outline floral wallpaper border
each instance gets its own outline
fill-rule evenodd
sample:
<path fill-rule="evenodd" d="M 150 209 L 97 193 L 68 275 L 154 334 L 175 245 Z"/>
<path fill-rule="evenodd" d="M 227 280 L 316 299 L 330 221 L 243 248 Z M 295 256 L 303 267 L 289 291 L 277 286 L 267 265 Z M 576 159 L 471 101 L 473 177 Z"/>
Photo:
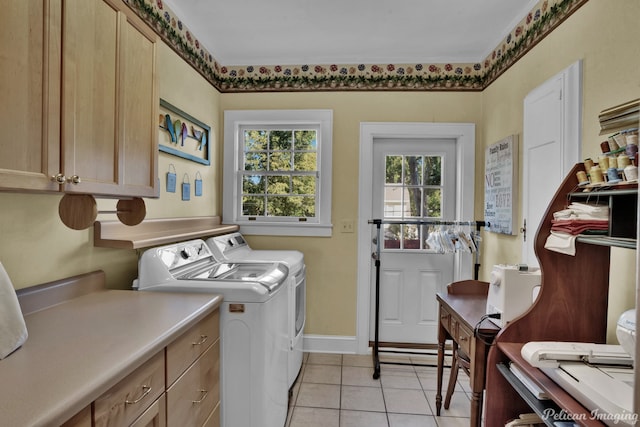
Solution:
<path fill-rule="evenodd" d="M 241 92 L 296 91 L 335 91 L 339 90 L 366 91 L 372 90 L 417 91 L 480 91 L 484 89 L 548 34 L 588 0 L 541 0 L 536 6 L 505 38 L 482 63 L 412 64 L 320 64 L 253 66 L 224 66 L 218 63 L 182 21 L 160 0 L 123 0 L 158 33 L 157 34 L 222 93 Z"/>

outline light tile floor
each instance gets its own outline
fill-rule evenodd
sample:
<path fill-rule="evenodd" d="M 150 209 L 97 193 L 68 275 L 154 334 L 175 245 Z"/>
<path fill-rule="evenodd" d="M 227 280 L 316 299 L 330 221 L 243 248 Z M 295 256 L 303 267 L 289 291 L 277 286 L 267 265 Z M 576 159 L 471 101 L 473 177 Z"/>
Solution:
<path fill-rule="evenodd" d="M 380 361 L 392 361 L 409 362 L 415 365 L 381 364 L 381 374 L 378 380 L 373 379 L 372 356 L 311 353 L 305 354 L 301 372 L 293 388 L 286 427 L 465 427 L 469 425 L 470 391 L 468 376 L 460 372 L 449 410 L 442 409 L 441 416 L 435 416 L 436 374 L 436 357 L 427 355 L 398 355 L 390 353 L 380 353 Z M 443 400 L 449 377 L 449 369 L 445 367 L 443 383 Z"/>

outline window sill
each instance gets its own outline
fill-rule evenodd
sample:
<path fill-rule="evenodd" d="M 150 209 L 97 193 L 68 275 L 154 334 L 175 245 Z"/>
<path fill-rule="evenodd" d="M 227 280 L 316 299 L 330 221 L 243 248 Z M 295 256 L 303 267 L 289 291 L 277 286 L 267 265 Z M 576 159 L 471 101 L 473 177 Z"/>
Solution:
<path fill-rule="evenodd" d="M 262 235 L 285 236 L 327 237 L 331 237 L 333 226 L 332 224 L 301 224 L 297 223 L 293 224 L 281 223 L 260 223 L 244 221 L 235 223 L 240 226 L 240 231 L 246 235 Z"/>

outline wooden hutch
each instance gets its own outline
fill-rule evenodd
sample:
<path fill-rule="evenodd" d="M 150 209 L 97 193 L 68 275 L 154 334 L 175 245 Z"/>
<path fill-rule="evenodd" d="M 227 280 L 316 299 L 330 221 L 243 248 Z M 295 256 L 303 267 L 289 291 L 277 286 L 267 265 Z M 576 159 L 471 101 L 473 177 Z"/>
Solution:
<path fill-rule="evenodd" d="M 548 207 L 535 237 L 534 248 L 542 270 L 541 291 L 535 304 L 523 315 L 510 323 L 499 333 L 488 355 L 485 402 L 485 426 L 492 427 L 502 426 L 511 419 L 518 418 L 519 414 L 535 412 L 543 418 L 542 414 L 555 414 L 563 421 L 571 421 L 584 426 L 603 426 L 602 422 L 593 418 L 588 410 L 538 369 L 533 367 L 521 357 L 522 344 L 531 341 L 567 341 L 605 343 L 607 330 L 607 317 L 611 247 L 621 247 L 635 250 L 637 246 L 637 183 L 630 183 L 596 191 L 584 192 L 579 187 L 575 172 L 584 168 L 582 164 L 576 164 L 561 184 Z M 579 236 L 576 242 L 576 256 L 570 256 L 547 250 L 543 247 L 550 232 L 553 213 L 563 209 L 572 201 L 583 202 L 607 204 L 610 209 L 610 225 L 607 235 L 595 237 Z M 528 377 L 549 395 L 550 400 L 537 400 L 509 370 L 509 363 L 515 363 Z M 636 415 L 640 408 L 639 374 L 636 368 L 633 402 Z M 551 426 L 555 425 L 553 418 L 547 418 L 545 424 Z M 636 276 L 636 296 L 638 287 Z"/>

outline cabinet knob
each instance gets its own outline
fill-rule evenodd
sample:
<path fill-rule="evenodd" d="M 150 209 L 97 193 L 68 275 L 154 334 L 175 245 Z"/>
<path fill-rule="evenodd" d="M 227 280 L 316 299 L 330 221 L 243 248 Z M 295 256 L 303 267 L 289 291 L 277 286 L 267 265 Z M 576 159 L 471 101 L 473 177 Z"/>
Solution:
<path fill-rule="evenodd" d="M 66 176 L 63 174 L 59 173 L 51 177 L 51 180 L 61 185 L 65 183 L 67 180 Z"/>
<path fill-rule="evenodd" d="M 82 182 L 79 176 L 78 175 L 74 175 L 66 179 L 67 182 L 76 185 Z"/>

